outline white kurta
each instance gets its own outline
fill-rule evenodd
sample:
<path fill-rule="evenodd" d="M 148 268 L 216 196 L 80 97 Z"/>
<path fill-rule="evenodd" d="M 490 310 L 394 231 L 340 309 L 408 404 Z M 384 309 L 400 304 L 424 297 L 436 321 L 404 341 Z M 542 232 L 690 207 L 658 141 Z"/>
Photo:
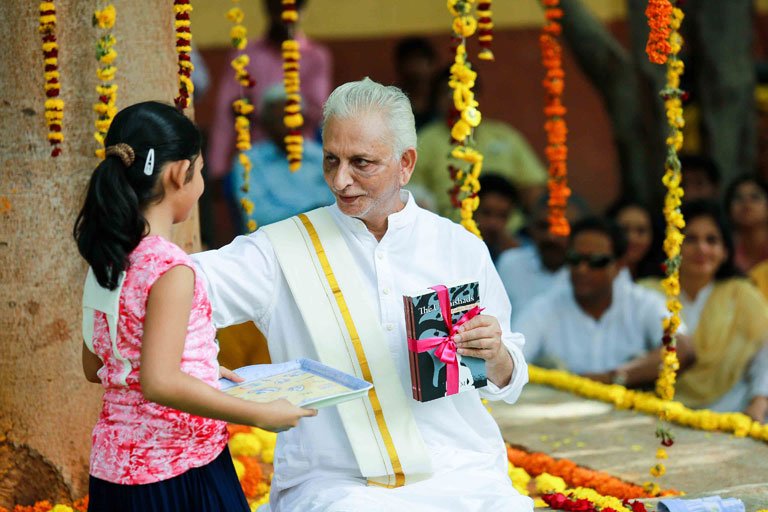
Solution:
<path fill-rule="evenodd" d="M 525 336 L 525 358 L 533 363 L 549 366 L 560 366 L 577 374 L 609 371 L 646 352 L 659 346 L 662 340 L 662 319 L 668 315 L 662 295 L 628 281 L 620 276 L 614 280 L 612 304 L 597 321 L 586 313 L 576 303 L 571 286 L 559 287 L 537 298 L 514 320 L 513 327 Z"/>
<path fill-rule="evenodd" d="M 436 284 L 479 280 L 481 301 L 486 313 L 497 318 L 503 330 L 503 342 L 514 359 L 515 369 L 510 384 L 501 390 L 489 382 L 489 387 L 425 403 L 410 400 L 414 417 L 432 458 L 433 478 L 393 490 L 365 485 L 335 407 L 321 410 L 317 417 L 302 419 L 298 427 L 278 436 L 271 499 L 272 512 L 305 511 L 388 511 L 392 510 L 447 511 L 532 510 L 532 500 L 515 492 L 507 475 L 506 451 L 497 425 L 479 399 L 516 401 L 527 379 L 527 368 L 522 354 L 523 336 L 509 332 L 510 308 L 506 293 L 483 242 L 461 227 L 418 207 L 410 195 L 403 191 L 406 208 L 389 216 L 387 234 L 378 242 L 360 220 L 343 215 L 335 205 L 328 207 L 359 267 L 371 304 L 378 305 L 378 313 L 405 394 L 412 396 L 402 296 L 425 289 Z M 258 232 L 237 238 L 224 248 L 195 255 L 194 259 L 207 284 L 217 328 L 253 320 L 266 336 L 274 363 L 303 357 L 318 358 L 266 234 Z"/>
<path fill-rule="evenodd" d="M 499 256 L 496 266 L 508 295 L 511 305 L 512 319 L 517 318 L 531 300 L 540 295 L 558 286 L 570 287 L 567 265 L 553 272 L 544 267 L 534 245 L 506 250 Z"/>

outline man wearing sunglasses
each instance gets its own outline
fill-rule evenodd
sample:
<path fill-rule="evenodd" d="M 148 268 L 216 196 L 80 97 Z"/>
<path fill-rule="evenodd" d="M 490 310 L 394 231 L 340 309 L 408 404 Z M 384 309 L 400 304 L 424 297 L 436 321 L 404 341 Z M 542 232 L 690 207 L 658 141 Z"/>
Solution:
<path fill-rule="evenodd" d="M 566 255 L 566 261 L 572 286 L 556 288 L 532 301 L 515 319 L 513 330 L 523 333 L 526 339 L 524 351 L 527 360 L 535 364 L 563 369 L 601 381 L 630 385 L 642 385 L 653 381 L 658 367 L 658 351 L 662 338 L 662 320 L 667 314 L 665 303 L 661 295 L 630 282 L 613 286 L 621 269 L 620 261 L 624 254 L 627 244 L 624 234 L 617 225 L 599 218 L 588 218 L 573 226 Z"/>

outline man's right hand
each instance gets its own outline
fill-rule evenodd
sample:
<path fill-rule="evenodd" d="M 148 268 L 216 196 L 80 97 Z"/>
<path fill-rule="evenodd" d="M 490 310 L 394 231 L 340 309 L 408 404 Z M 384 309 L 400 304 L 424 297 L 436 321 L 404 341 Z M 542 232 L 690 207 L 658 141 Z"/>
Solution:
<path fill-rule="evenodd" d="M 259 419 L 255 421 L 257 427 L 266 430 L 274 432 L 281 432 L 297 426 L 300 419 L 304 417 L 316 416 L 318 413 L 317 409 L 307 409 L 296 406 L 284 399 L 280 399 L 268 403 L 258 404 L 258 411 L 257 416 Z"/>

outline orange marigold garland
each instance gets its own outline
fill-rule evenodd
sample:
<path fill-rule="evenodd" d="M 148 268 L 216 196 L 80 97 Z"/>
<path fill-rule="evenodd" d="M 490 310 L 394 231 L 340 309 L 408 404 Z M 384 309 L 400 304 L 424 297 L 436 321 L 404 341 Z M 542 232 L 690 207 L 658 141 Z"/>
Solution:
<path fill-rule="evenodd" d="M 231 103 L 235 117 L 236 147 L 239 153 L 238 158 L 239 162 L 243 167 L 243 184 L 241 189 L 245 194 L 250 190 L 250 173 L 252 169 L 252 163 L 246 152 L 251 149 L 251 139 L 250 135 L 251 127 L 249 115 L 253 112 L 254 108 L 244 90 L 254 88 L 255 82 L 247 68 L 250 61 L 248 55 L 244 53 L 248 41 L 246 28 L 243 24 L 244 18 L 244 13 L 238 5 L 239 0 L 232 0 L 235 5 L 227 13 L 227 18 L 234 23 L 230 32 L 231 44 L 240 53 L 232 60 L 231 65 L 235 72 L 235 77 L 241 88 L 240 98 Z M 256 221 L 252 217 L 254 209 L 254 203 L 244 196 L 241 200 L 241 206 L 245 215 L 246 225 L 249 232 L 255 231 L 257 227 Z"/>
<path fill-rule="evenodd" d="M 44 88 L 46 99 L 44 106 L 46 123 L 48 128 L 47 138 L 52 147 L 51 156 L 56 157 L 60 155 L 62 151 L 60 145 L 63 141 L 62 127 L 64 112 L 64 101 L 60 99 L 60 75 L 58 65 L 58 45 L 56 35 L 57 21 L 55 4 L 53 0 L 39 3 L 39 31 L 42 35 L 42 50 L 44 58 L 44 77 L 45 81 Z"/>
<path fill-rule="evenodd" d="M 111 31 L 114 26 L 116 18 L 116 11 L 113 4 L 108 4 L 102 9 L 95 10 L 92 20 L 92 25 L 103 31 L 97 42 L 96 49 L 96 56 L 98 67 L 96 72 L 99 83 L 96 89 L 98 94 L 98 101 L 92 106 L 96 114 L 94 137 L 98 143 L 98 147 L 95 151 L 95 155 L 101 159 L 105 158 L 104 140 L 112 120 L 117 113 L 116 100 L 118 87 L 114 82 L 117 68 L 114 64 L 117 54 L 114 48 L 116 40 Z"/>
<path fill-rule="evenodd" d="M 454 18 L 452 25 L 453 34 L 452 39 L 455 49 L 454 62 L 450 69 L 449 87 L 453 90 L 453 96 L 455 115 L 451 122 L 451 138 L 455 146 L 451 152 L 451 157 L 465 164 L 465 169 L 449 165 L 449 171 L 454 184 L 450 191 L 452 204 L 460 209 L 461 225 L 480 238 L 480 232 L 473 218 L 474 211 L 478 208 L 480 184 L 478 179 L 482 169 L 483 155 L 475 149 L 472 136 L 474 130 L 480 124 L 482 116 L 478 108 L 479 104 L 475 98 L 473 89 L 477 75 L 467 58 L 466 39 L 477 32 L 478 24 L 472 12 L 475 0 L 448 0 L 447 7 Z"/>
<path fill-rule="evenodd" d="M 176 48 L 178 60 L 178 69 L 177 73 L 179 90 L 178 95 L 174 100 L 175 105 L 179 110 L 183 110 L 189 107 L 194 89 L 193 83 L 191 79 L 191 75 L 194 69 L 191 59 L 191 42 L 192 38 L 191 27 L 190 13 L 193 9 L 190 0 L 174 0 L 175 24 L 176 34 Z"/>
<path fill-rule="evenodd" d="M 647 498 L 680 494 L 678 490 L 666 490 L 662 491 L 657 487 L 652 489 L 626 482 L 607 473 L 593 470 L 583 467 L 568 459 L 556 459 L 546 454 L 538 452 L 529 452 L 515 447 L 507 446 L 507 452 L 508 460 L 515 466 L 523 469 L 534 477 L 545 473 L 562 478 L 570 487 L 588 487 L 604 495 L 624 499 Z"/>
<path fill-rule="evenodd" d="M 481 60 L 494 61 L 494 55 L 491 48 L 493 39 L 493 26 L 491 6 L 492 0 L 479 1 L 477 8 L 478 24 L 478 41 L 481 49 L 477 56 Z"/>
<path fill-rule="evenodd" d="M 282 20 L 287 25 L 289 37 L 282 44 L 283 70 L 283 78 L 286 97 L 284 122 L 289 131 L 285 138 L 287 157 L 290 171 L 294 172 L 300 169 L 303 156 L 303 142 L 302 129 L 304 122 L 301 110 L 300 77 L 300 44 L 295 38 L 295 24 L 298 18 L 295 0 L 282 0 Z"/>
<path fill-rule="evenodd" d="M 566 110 L 561 100 L 564 88 L 564 71 L 562 67 L 562 48 L 558 40 L 562 29 L 559 21 L 564 13 L 559 7 L 559 0 L 543 0 L 546 20 L 540 39 L 542 62 L 547 72 L 542 83 L 544 87 L 546 101 L 544 111 L 546 119 L 544 127 L 547 134 L 547 145 L 545 152 L 548 161 L 549 221 L 549 230 L 553 235 L 568 236 L 570 232 L 570 226 L 565 215 L 567 204 L 571 191 L 567 184 L 567 127 L 564 117 Z"/>
<path fill-rule="evenodd" d="M 645 13 L 648 21 L 649 29 L 649 34 L 646 49 L 650 61 L 657 64 L 665 64 L 671 49 L 669 40 L 671 31 L 670 27 L 670 23 L 672 12 L 672 5 L 669 0 L 649 0 Z"/>

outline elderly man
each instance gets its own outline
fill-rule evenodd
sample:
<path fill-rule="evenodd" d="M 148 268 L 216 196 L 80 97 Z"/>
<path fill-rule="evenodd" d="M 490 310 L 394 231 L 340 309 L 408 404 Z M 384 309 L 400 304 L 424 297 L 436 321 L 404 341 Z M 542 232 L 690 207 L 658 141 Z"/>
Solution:
<path fill-rule="evenodd" d="M 403 187 L 408 183 L 416 163 L 414 117 L 407 97 L 398 89 L 366 80 L 341 85 L 330 96 L 323 110 L 324 175 L 337 203 L 266 227 L 223 248 L 195 256 L 213 304 L 213 318 L 218 327 L 253 320 L 266 335 L 273 361 L 279 362 L 304 357 L 315 359 L 373 382 L 369 397 L 328 409 L 278 437 L 271 500 L 271 511 L 390 511 L 395 510 L 446 511 L 532 510 L 532 501 L 514 491 L 508 477 L 504 445 L 498 428 L 479 399 L 515 401 L 528 377 L 522 351 L 523 337 L 509 331 L 510 304 L 483 242 L 455 224 L 418 207 Z M 402 296 L 439 284 L 477 279 L 485 312 L 464 325 L 456 340 L 459 353 L 485 359 L 489 385 L 422 404 L 412 399 Z"/>

